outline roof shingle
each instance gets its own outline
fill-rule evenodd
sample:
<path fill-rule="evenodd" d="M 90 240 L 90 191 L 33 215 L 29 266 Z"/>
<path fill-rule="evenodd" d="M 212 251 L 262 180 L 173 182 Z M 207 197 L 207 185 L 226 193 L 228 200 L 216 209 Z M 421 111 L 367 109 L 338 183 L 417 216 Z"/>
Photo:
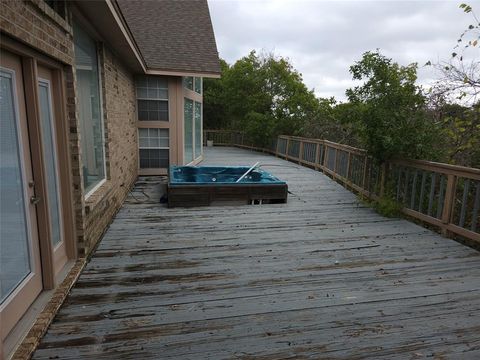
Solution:
<path fill-rule="evenodd" d="M 220 74 L 220 68 L 217 48 L 207 2 L 206 0 L 185 1 L 165 0 L 143 0 L 139 1 L 129 0 L 117 0 L 118 5 L 149 70 L 155 70 Z"/>

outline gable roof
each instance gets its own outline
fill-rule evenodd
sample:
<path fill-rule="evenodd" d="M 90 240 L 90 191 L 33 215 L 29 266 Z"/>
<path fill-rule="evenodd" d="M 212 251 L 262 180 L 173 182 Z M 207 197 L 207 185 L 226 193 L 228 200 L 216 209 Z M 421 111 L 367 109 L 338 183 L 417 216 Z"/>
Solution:
<path fill-rule="evenodd" d="M 217 49 L 207 1 L 203 0 L 188 1 L 162 0 L 149 1 L 143 0 L 116 0 L 117 4 L 149 71 L 153 71 L 177 73 L 194 73 L 220 75 L 220 67 Z"/>

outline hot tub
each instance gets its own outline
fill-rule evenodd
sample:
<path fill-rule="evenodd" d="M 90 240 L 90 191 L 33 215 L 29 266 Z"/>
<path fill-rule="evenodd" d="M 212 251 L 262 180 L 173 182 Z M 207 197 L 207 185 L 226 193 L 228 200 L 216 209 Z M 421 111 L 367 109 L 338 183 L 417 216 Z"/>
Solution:
<path fill-rule="evenodd" d="M 238 203 L 249 204 L 282 203 L 287 202 L 288 187 L 286 182 L 280 180 L 263 169 L 257 168 L 253 170 L 239 182 L 235 182 L 251 168 L 247 166 L 204 166 L 200 167 L 190 166 L 171 166 L 169 171 L 168 194 L 168 207 L 183 207 L 204 206 L 214 204 L 229 204 Z"/>

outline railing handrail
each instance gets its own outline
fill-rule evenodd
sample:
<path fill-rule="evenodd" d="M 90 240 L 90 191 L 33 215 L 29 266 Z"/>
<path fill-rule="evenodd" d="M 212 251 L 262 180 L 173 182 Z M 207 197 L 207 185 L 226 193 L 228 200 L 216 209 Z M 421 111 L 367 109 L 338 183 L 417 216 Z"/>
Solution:
<path fill-rule="evenodd" d="M 467 177 L 474 180 L 480 180 L 480 168 L 475 168 L 424 160 L 402 159 L 394 159 L 389 162 L 401 165 L 415 167 L 422 170 L 435 171 L 446 175 L 451 174 L 464 177 Z M 279 135 L 279 139 L 303 141 L 310 143 L 326 144 L 332 147 L 361 155 L 366 155 L 367 151 L 363 149 L 344 144 L 338 143 L 323 139 L 313 138 L 307 138 L 299 136 Z M 243 132 L 234 130 L 222 130 L 216 129 L 212 130 L 208 129 L 203 131 L 214 133 L 231 133 L 244 134 Z"/>

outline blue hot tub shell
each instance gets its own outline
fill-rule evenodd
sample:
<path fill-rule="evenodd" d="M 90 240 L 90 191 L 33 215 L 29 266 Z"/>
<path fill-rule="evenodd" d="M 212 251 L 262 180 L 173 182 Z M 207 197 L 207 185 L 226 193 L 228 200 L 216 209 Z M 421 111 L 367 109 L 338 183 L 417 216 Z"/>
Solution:
<path fill-rule="evenodd" d="M 257 168 L 253 170 L 239 182 L 235 182 L 249 170 L 250 166 L 171 166 L 169 170 L 168 197 L 169 207 L 184 206 L 182 207 L 209 205 L 213 203 L 239 201 L 245 203 L 283 203 L 287 201 L 288 188 L 287 184 L 263 169 Z"/>

